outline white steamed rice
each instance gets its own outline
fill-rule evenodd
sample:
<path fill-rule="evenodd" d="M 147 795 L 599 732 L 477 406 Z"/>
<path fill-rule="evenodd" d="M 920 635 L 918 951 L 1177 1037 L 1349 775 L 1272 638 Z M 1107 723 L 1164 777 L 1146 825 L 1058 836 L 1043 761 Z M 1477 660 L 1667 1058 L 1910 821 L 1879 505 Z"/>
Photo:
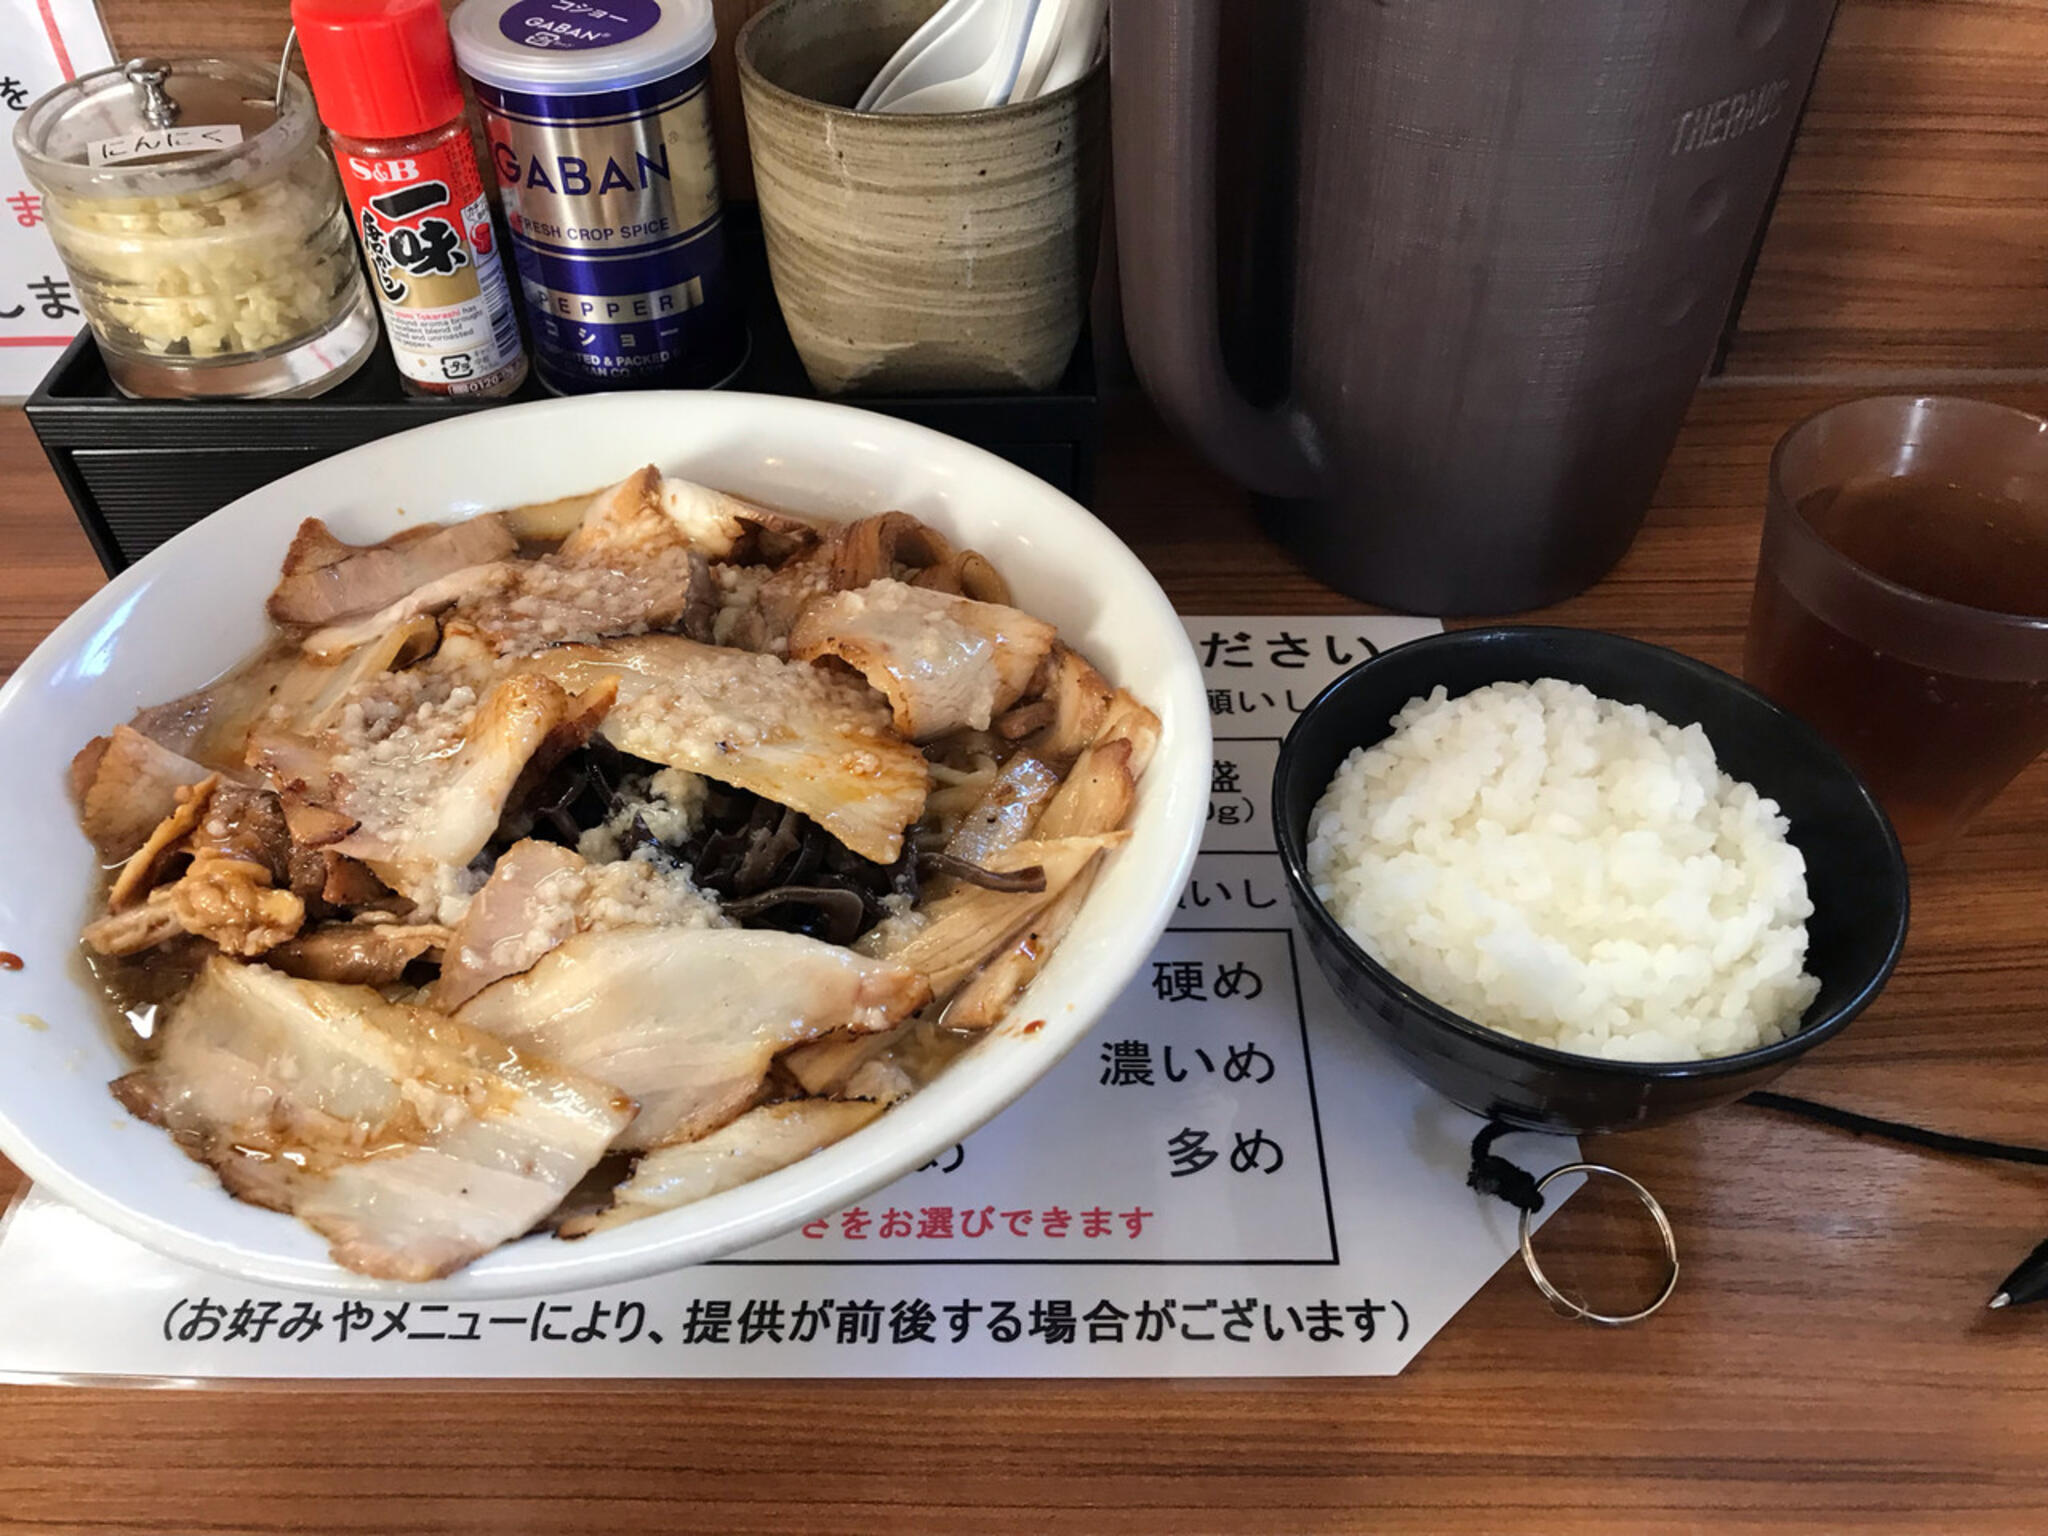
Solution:
<path fill-rule="evenodd" d="M 1416 990 L 1463 1016 L 1539 1045 L 1622 1061 L 1690 1060 L 1723 1055 L 1778 1041 L 1794 1031 L 1820 984 L 1804 972 L 1810 904 L 1803 860 L 1775 803 L 1719 770 L 1710 741 L 1696 724 L 1679 729 L 1646 708 L 1601 699 L 1583 687 L 1548 678 L 1532 684 L 1495 684 L 1451 700 L 1442 688 L 1403 707 L 1387 740 L 1349 754 L 1310 818 L 1307 861 L 1316 896 L 1371 956 Z"/>

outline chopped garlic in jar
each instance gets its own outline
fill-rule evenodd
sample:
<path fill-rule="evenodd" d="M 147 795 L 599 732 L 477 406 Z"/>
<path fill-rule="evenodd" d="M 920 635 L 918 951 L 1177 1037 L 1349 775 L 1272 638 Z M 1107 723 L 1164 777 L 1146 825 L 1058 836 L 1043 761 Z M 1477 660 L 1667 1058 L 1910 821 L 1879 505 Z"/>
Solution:
<path fill-rule="evenodd" d="M 88 310 L 119 340 L 155 354 L 201 357 L 253 353 L 292 342 L 327 326 L 356 280 L 355 255 L 348 228 L 341 218 L 335 173 L 322 157 L 304 156 L 278 177 L 252 186 L 224 185 L 172 197 L 88 198 L 59 194 L 46 199 L 46 215 Z"/>
<path fill-rule="evenodd" d="M 235 60 L 138 60 L 78 77 L 38 97 L 24 112 L 14 135 L 25 173 L 41 194 L 46 223 L 112 380 L 126 395 L 146 397 L 303 397 L 318 394 L 350 376 L 376 346 L 376 311 L 357 259 L 352 225 L 334 163 L 325 151 L 309 90 L 296 77 Z"/>

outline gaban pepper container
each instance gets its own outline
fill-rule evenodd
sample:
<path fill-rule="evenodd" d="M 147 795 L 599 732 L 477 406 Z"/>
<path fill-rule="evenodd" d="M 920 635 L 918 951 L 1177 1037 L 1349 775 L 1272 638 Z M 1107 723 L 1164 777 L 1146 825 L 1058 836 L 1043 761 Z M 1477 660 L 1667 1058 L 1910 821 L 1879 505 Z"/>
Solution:
<path fill-rule="evenodd" d="M 746 332 L 730 286 L 709 106 L 708 55 L 716 33 L 710 0 L 465 0 L 449 21 L 457 58 L 475 88 L 502 197 L 541 380 L 555 391 L 571 393 L 630 387 L 710 387 L 729 381 L 746 358 Z"/>

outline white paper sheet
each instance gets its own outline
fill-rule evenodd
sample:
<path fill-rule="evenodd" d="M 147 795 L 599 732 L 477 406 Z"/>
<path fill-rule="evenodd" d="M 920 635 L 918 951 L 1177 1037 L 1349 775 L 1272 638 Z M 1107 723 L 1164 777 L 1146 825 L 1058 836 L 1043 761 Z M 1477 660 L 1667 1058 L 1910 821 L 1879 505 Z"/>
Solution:
<path fill-rule="evenodd" d="M 83 325 L 79 303 L 44 222 L 41 200 L 20 167 L 11 136 L 25 109 L 48 90 L 75 76 L 107 67 L 114 61 L 92 0 L 0 0 L 0 400 L 18 400 L 30 393 Z"/>
<path fill-rule="evenodd" d="M 1208 674 L 1216 743 L 1210 829 L 1172 930 L 1097 1032 L 1006 1113 L 929 1166 L 859 1205 L 732 1259 L 629 1286 L 522 1302 L 451 1305 L 303 1297 L 246 1286 L 160 1259 L 39 1194 L 18 1208 L 0 1244 L 0 1376 L 607 1378 L 650 1377 L 1320 1376 L 1396 1374 L 1514 1250 L 1515 1212 L 1464 1187 L 1475 1120 L 1415 1082 L 1340 1010 L 1294 929 L 1266 815 L 1274 754 L 1295 710 L 1366 651 L 1437 631 L 1433 620 L 1187 619 Z M 1518 1135 L 1500 1146 L 1539 1174 L 1577 1155 L 1572 1140 Z"/>

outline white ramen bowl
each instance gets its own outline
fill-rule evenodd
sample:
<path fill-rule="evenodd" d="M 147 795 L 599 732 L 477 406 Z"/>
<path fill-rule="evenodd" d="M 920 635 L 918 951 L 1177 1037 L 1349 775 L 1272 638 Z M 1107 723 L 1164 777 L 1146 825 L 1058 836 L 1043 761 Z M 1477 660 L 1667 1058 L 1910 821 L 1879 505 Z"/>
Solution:
<path fill-rule="evenodd" d="M 24 969 L 0 975 L 0 1149 L 32 1178 L 99 1221 L 163 1254 L 251 1281 L 316 1290 L 474 1297 L 523 1295 L 612 1283 L 705 1260 L 763 1241 L 857 1200 L 919 1166 L 994 1116 L 1080 1042 L 1142 963 L 1167 922 L 1192 864 L 1207 805 L 1210 733 L 1199 668 L 1169 601 L 1128 547 L 1078 504 L 991 454 L 922 428 L 848 407 L 740 393 L 650 393 L 563 399 L 491 410 L 407 432 L 336 456 L 245 496 L 139 561 L 60 626 L 0 691 L 0 948 L 22 956 Z M 901 508 L 987 555 L 1012 583 L 1019 606 L 1058 624 L 1063 637 L 1160 715 L 1164 736 L 1139 789 L 1130 842 L 1114 854 L 1064 941 L 1006 1020 L 936 1080 L 851 1137 L 793 1166 L 699 1203 L 572 1242 L 529 1236 L 430 1286 L 369 1281 L 332 1263 L 324 1240 L 292 1218 L 234 1200 L 161 1130 L 127 1117 L 105 1086 L 128 1067 L 109 1030 L 109 1010 L 77 957 L 78 934 L 95 894 L 94 855 L 67 800 L 66 769 L 75 751 L 137 710 L 202 686 L 265 639 L 263 603 L 300 519 L 317 514 L 349 542 L 372 542 L 415 524 L 584 492 L 647 464 L 789 510 L 840 520 Z"/>

